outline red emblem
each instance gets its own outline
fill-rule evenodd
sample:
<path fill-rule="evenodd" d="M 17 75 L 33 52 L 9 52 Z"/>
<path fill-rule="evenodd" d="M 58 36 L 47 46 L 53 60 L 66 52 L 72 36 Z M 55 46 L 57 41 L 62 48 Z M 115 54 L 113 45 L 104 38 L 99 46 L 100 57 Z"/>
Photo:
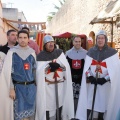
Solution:
<path fill-rule="evenodd" d="M 30 67 L 29 63 L 24 63 L 24 68 L 25 70 L 29 70 L 30 68 Z"/>
<path fill-rule="evenodd" d="M 75 69 L 80 69 L 81 67 L 81 60 L 72 60 L 72 68 Z"/>
<path fill-rule="evenodd" d="M 53 77 L 53 78 L 58 77 L 60 77 L 57 72 L 59 71 L 62 72 L 63 71 L 62 68 L 58 68 Z M 50 67 L 47 72 L 47 74 L 51 73 Z"/>
<path fill-rule="evenodd" d="M 92 60 L 91 66 L 92 65 L 96 65 L 96 68 L 95 73 L 97 71 L 101 73 L 102 73 L 102 71 L 101 66 L 107 68 L 106 62 L 99 62 L 95 60 Z"/>

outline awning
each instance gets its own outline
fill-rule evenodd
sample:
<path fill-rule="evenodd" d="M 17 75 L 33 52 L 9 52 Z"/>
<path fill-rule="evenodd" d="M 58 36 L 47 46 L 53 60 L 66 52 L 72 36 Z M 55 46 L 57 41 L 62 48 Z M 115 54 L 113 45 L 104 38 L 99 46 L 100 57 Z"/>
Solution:
<path fill-rule="evenodd" d="M 70 38 L 72 34 L 68 32 L 66 32 L 61 34 L 55 35 L 53 35 L 53 37 L 60 38 Z"/>
<path fill-rule="evenodd" d="M 73 36 L 80 36 L 82 38 L 86 38 L 86 35 L 84 34 L 76 34 L 68 32 L 64 32 L 64 33 L 56 35 L 53 35 L 53 37 L 58 38 L 71 38 Z"/>
<path fill-rule="evenodd" d="M 107 20 L 107 19 L 112 18 L 115 16 L 120 15 L 120 0 L 115 0 L 117 1 L 110 1 L 106 7 L 91 21 L 90 24 L 101 23 L 111 23 L 111 20 Z"/>

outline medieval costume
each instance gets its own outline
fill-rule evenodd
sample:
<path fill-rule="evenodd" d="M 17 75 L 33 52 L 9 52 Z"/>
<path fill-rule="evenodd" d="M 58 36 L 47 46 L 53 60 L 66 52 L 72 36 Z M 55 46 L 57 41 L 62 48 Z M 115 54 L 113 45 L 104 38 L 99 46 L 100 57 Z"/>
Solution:
<path fill-rule="evenodd" d="M 81 120 L 89 120 L 88 114 L 90 110 L 91 112 L 93 99 L 94 89 L 94 85 L 98 84 L 97 85 L 95 100 L 94 107 L 93 111 L 95 111 L 99 113 L 98 118 L 98 120 L 103 120 L 104 117 L 105 119 L 106 120 L 115 120 L 117 112 L 118 112 L 120 104 L 118 102 L 120 99 L 117 95 L 118 95 L 118 91 L 117 91 L 119 88 L 118 84 L 120 83 L 119 80 L 120 76 L 118 72 L 119 72 L 119 59 L 117 53 L 117 51 L 109 47 L 105 44 L 102 50 L 99 50 L 98 46 L 96 45 L 88 51 L 86 58 L 85 63 L 82 80 L 81 88 L 78 106 L 77 110 L 76 117 L 77 118 Z M 88 82 L 86 78 L 87 77 L 89 78 Z M 93 79 L 90 81 L 91 78 L 95 78 Z M 118 106 L 115 105 L 119 104 L 118 105 Z M 113 69 L 114 66 L 114 71 Z M 113 108 L 110 107 L 112 106 Z"/>
<path fill-rule="evenodd" d="M 74 109 L 73 100 L 72 83 L 70 71 L 70 68 L 65 56 L 62 51 L 63 50 L 57 49 L 55 49 L 51 52 L 47 52 L 49 51 L 43 50 L 37 57 L 37 61 L 36 78 L 37 86 L 36 111 L 36 116 L 35 120 L 46 120 L 50 119 L 51 120 L 52 117 L 56 116 L 56 108 L 57 110 L 59 107 L 60 115 L 60 120 L 68 120 L 72 118 L 74 118 Z M 60 66 L 56 71 L 56 73 L 51 71 L 49 67 L 50 64 L 53 64 L 50 62 L 54 61 L 54 59 L 56 63 L 60 65 Z M 58 96 L 57 96 L 56 95 L 56 90 L 55 85 L 57 84 L 58 86 Z M 57 97 L 58 97 L 58 108 L 57 109 L 56 101 Z M 57 78 L 57 80 L 55 83 L 55 78 Z M 52 40 L 51 38 L 50 41 Z M 55 117 L 54 120 L 56 119 Z"/>
<path fill-rule="evenodd" d="M 6 55 L 4 55 L 6 54 L 0 51 L 0 73 L 1 73 L 4 61 Z"/>
<path fill-rule="evenodd" d="M 73 87 L 74 98 L 78 99 L 79 95 L 79 91 L 81 84 L 82 74 L 84 65 L 84 61 L 87 51 L 82 48 L 82 47 L 78 50 L 76 50 L 73 46 L 73 48 L 66 52 L 66 56 L 70 66 L 71 70 L 72 77 Z"/>
<path fill-rule="evenodd" d="M 66 52 L 66 57 L 70 66 L 71 70 L 72 80 L 73 89 L 74 103 L 75 111 L 76 111 L 78 99 L 79 97 L 79 93 L 81 84 L 82 76 L 84 65 L 84 60 L 86 56 L 87 51 L 81 47 L 79 47 L 81 48 L 77 50 L 77 49 L 74 48 L 76 47 L 72 47 L 71 49 Z"/>
<path fill-rule="evenodd" d="M 10 46 L 9 48 L 8 43 L 5 44 L 5 45 L 0 48 L 0 51 L 6 54 L 7 54 L 8 50 L 9 52 Z M 18 45 L 18 42 L 16 42 L 16 44 L 14 46 Z"/>
<path fill-rule="evenodd" d="M 36 69 L 35 54 L 34 50 L 27 46 L 28 47 L 23 48 L 18 45 L 16 46 L 14 46 L 8 53 L 5 59 L 3 67 L 2 76 L 1 74 L 2 80 L 1 78 L 4 88 L 0 88 L 4 90 L 4 94 L 2 95 L 2 99 L 6 100 L 3 102 L 2 100 L 3 105 L 2 104 L 3 113 L 0 113 L 1 120 L 21 120 L 24 118 L 26 118 L 34 115 L 35 113 L 35 103 L 36 91 L 34 71 Z M 9 89 L 12 87 L 14 87 L 16 96 L 14 103 L 14 108 L 13 106 L 13 101 L 10 97 L 9 99 Z M 15 84 L 14 85 L 14 86 L 11 85 Z M 7 114 L 6 116 L 4 115 Z M 14 112 L 13 110 L 14 109 Z"/>

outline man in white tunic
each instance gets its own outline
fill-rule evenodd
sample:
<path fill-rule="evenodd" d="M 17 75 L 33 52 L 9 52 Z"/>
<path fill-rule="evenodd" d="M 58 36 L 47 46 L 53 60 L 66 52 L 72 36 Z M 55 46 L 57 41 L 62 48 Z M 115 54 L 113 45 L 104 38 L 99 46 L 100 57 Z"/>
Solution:
<path fill-rule="evenodd" d="M 120 100 L 117 89 L 119 89 L 118 84 L 120 84 L 120 75 L 118 74 L 120 65 L 119 63 L 119 59 L 116 50 L 110 47 L 108 47 L 107 42 L 107 37 L 105 31 L 101 30 L 100 30 L 97 35 L 96 38 L 96 45 L 88 51 L 87 56 L 85 62 L 84 70 L 82 80 L 81 91 L 80 95 L 79 100 L 76 117 L 77 118 L 81 120 L 89 120 L 90 114 L 92 109 L 93 99 L 94 90 L 94 86 L 97 85 L 96 93 L 95 97 L 95 101 L 93 111 L 97 112 L 98 114 L 98 120 L 107 120 L 115 120 L 117 112 L 118 112 L 120 103 L 117 101 Z M 113 67 L 115 68 L 113 71 Z M 97 76 L 97 80 L 96 78 Z M 116 105 L 117 103 L 117 107 Z"/>
<path fill-rule="evenodd" d="M 87 51 L 81 47 L 82 41 L 80 37 L 81 36 L 75 36 L 73 40 L 73 47 L 69 50 L 66 52 L 66 57 L 70 66 L 71 70 L 72 80 L 73 89 L 74 103 L 75 110 L 74 110 L 76 114 L 77 105 L 78 103 L 79 93 L 81 84 L 82 76 L 84 65 L 84 63 Z"/>
<path fill-rule="evenodd" d="M 46 35 L 44 38 L 44 50 L 40 52 L 37 57 L 37 68 L 36 72 L 37 86 L 37 91 L 36 116 L 35 120 L 69 120 L 72 118 L 74 118 L 74 109 L 73 98 L 72 83 L 70 71 L 70 68 L 66 58 L 61 49 L 55 49 L 55 45 L 54 40 L 51 35 Z M 56 79 L 57 77 L 57 81 Z M 57 109 L 57 113 L 56 111 Z M 59 113 L 59 117 L 58 115 Z"/>

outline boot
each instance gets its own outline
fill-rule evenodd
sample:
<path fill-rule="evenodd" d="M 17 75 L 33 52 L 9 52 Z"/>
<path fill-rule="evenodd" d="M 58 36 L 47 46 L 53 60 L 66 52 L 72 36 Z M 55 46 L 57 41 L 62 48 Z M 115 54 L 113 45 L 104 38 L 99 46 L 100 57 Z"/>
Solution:
<path fill-rule="evenodd" d="M 98 115 L 98 120 L 105 120 L 103 119 L 104 113 L 99 112 Z"/>
<path fill-rule="evenodd" d="M 87 120 L 89 120 L 89 115 L 90 117 L 91 110 L 87 109 Z"/>

